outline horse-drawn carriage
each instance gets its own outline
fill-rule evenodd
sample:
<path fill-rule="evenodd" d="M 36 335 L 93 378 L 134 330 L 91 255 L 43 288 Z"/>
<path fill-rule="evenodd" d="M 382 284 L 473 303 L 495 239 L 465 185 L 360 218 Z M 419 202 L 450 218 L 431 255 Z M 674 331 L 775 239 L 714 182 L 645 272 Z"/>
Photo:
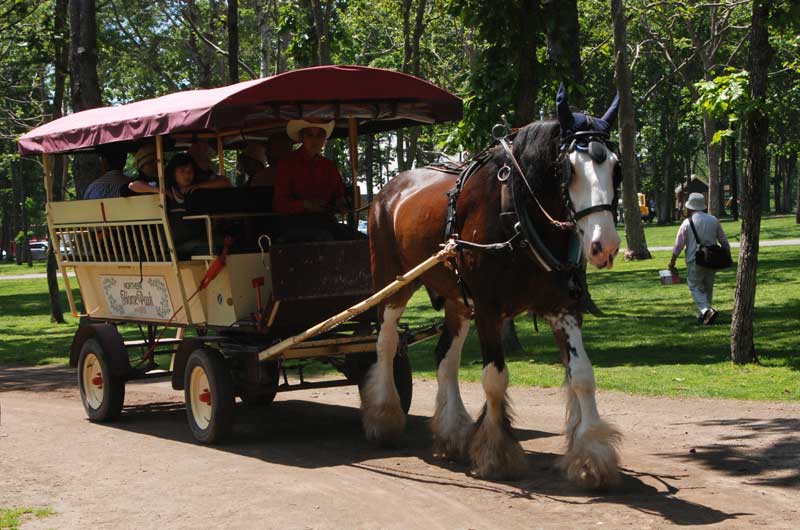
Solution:
<path fill-rule="evenodd" d="M 374 358 L 378 326 L 375 311 L 366 307 L 295 339 L 291 337 L 372 295 L 368 240 L 278 244 L 275 235 L 294 219 L 273 214 L 268 190 L 253 188 L 200 190 L 189 195 L 182 211 L 171 211 L 165 192 L 164 162 L 167 152 L 185 150 L 190 143 L 204 142 L 216 147 L 220 175 L 225 175 L 224 151 L 283 132 L 289 119 L 336 119 L 335 136 L 350 136 L 351 175 L 358 175 L 357 135 L 460 118 L 461 100 L 429 83 L 401 73 L 362 67 L 317 67 L 214 89 L 183 92 L 122 106 L 93 109 L 71 115 L 39 127 L 20 138 L 20 153 L 42 155 L 45 169 L 47 220 L 72 313 L 81 319 L 72 343 L 69 364 L 77 366 L 81 397 L 90 421 L 111 421 L 120 415 L 128 380 L 171 376 L 174 389 L 183 390 L 190 427 L 196 439 L 209 444 L 223 439 L 232 427 L 235 399 L 266 404 L 282 391 L 361 383 Z M 52 201 L 50 170 L 53 155 L 99 151 L 111 147 L 132 152 L 148 141 L 156 146 L 159 193 L 108 199 Z M 410 344 L 438 335 L 437 327 L 405 332 L 395 363 L 397 387 L 407 412 L 411 399 L 411 370 L 405 350 Z M 309 360 L 326 362 L 345 375 L 344 379 L 305 380 L 302 369 Z M 73 299 L 68 272 L 73 270 L 81 292 L 82 311 Z M 177 239 L 185 227 L 202 236 L 185 245 Z M 141 338 L 125 341 L 121 329 L 140 329 Z M 359 210 L 360 195 L 354 185 L 353 208 Z M 287 377 L 287 369 L 297 373 L 291 380 Z"/>
<path fill-rule="evenodd" d="M 562 465 L 571 479 L 592 486 L 606 486 L 618 478 L 617 430 L 601 419 L 595 399 L 594 373 L 581 334 L 583 313 L 593 308 L 586 284 L 585 264 L 610 268 L 621 244 L 613 222 L 621 176 L 615 145 L 608 140 L 618 100 L 599 118 L 570 110 L 563 86 L 556 99 L 557 119 L 540 120 L 514 131 L 498 126 L 494 143 L 460 168 L 422 167 L 399 174 L 380 191 L 368 214 L 369 245 L 365 240 L 291 245 L 273 244 L 274 216 L 259 203 L 245 211 L 252 194 L 208 202 L 196 212 L 190 202 L 180 223 L 199 223 L 206 228 L 199 245 L 175 245 L 176 222 L 164 200 L 164 149 L 180 149 L 196 141 L 215 142 L 221 167 L 224 148 L 283 129 L 288 118 L 336 119 L 339 133 L 350 135 L 351 175 L 357 175 L 356 134 L 457 119 L 461 113 L 461 100 L 427 82 L 399 73 L 360 67 L 317 67 L 212 90 L 180 93 L 120 107 L 81 112 L 36 129 L 19 140 L 22 154 L 43 154 L 50 201 L 49 155 L 84 151 L 114 143 L 133 148 L 144 140 L 155 141 L 158 163 L 159 194 L 151 196 L 47 204 L 52 241 L 66 244 L 68 252 L 57 257 L 70 297 L 68 269 L 76 271 L 85 310 L 72 347 L 71 362 L 78 367 L 81 396 L 90 419 L 101 422 L 120 414 L 126 380 L 165 375 L 154 364 L 155 353 L 172 353 L 170 370 L 174 389 L 184 389 L 188 419 L 194 436 L 202 442 L 217 442 L 230 431 L 235 400 L 269 402 L 279 391 L 311 387 L 313 383 L 280 384 L 281 372 L 308 359 L 325 360 L 345 374 L 345 380 L 314 383 L 321 386 L 359 384 L 363 427 L 370 441 L 391 442 L 402 432 L 411 397 L 411 372 L 404 351 L 408 344 L 441 334 L 435 349 L 438 388 L 432 426 L 435 453 L 450 458 L 468 458 L 479 477 L 517 477 L 526 467 L 525 453 L 513 434 L 508 398 L 509 372 L 500 335 L 505 320 L 526 311 L 543 318 L 552 328 L 566 369 L 567 449 Z M 465 409 L 457 383 L 461 352 L 472 319 L 476 324 L 484 366 L 482 382 L 487 401 L 476 421 Z M 408 332 L 398 322 L 406 305 L 421 282 L 446 312 L 442 326 Z M 125 342 L 117 328 L 121 324 L 139 325 L 143 339 Z M 238 240 L 221 239 L 219 227 L 239 222 Z M 176 337 L 161 338 L 167 328 L 177 328 Z M 183 337 L 185 328 L 196 330 L 197 337 Z"/>

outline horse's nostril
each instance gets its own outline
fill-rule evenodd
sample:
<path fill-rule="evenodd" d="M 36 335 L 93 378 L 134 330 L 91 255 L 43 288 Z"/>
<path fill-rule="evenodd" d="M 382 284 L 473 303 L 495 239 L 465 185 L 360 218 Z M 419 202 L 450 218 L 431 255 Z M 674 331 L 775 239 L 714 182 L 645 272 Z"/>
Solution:
<path fill-rule="evenodd" d="M 593 241 L 591 247 L 592 255 L 596 255 L 601 253 L 602 251 L 602 244 L 598 241 Z"/>

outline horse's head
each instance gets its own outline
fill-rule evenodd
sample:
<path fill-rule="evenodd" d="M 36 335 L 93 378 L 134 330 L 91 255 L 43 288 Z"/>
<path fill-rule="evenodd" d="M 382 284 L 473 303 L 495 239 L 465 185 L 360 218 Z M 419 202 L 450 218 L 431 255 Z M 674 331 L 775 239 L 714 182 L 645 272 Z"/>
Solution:
<path fill-rule="evenodd" d="M 599 268 L 611 268 L 620 245 L 620 238 L 616 230 L 612 212 L 616 207 L 616 192 L 621 182 L 621 173 L 618 156 L 608 138 L 611 126 L 616 116 L 619 100 L 618 95 L 602 118 L 595 118 L 583 113 L 572 113 L 568 106 L 566 91 L 562 83 L 556 98 L 558 120 L 560 125 L 563 162 L 562 178 L 581 237 L 583 251 L 589 262 Z"/>

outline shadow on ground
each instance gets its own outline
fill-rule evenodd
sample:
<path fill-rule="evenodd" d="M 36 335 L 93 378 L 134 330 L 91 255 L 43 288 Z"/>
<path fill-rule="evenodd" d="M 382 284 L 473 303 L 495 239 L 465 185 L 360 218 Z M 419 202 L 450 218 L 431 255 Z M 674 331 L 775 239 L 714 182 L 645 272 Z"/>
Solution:
<path fill-rule="evenodd" d="M 800 418 L 776 418 L 770 419 L 740 418 L 735 419 L 710 420 L 691 424 L 703 427 L 721 427 L 731 428 L 732 434 L 722 437 L 719 443 L 695 447 L 693 453 L 676 455 L 670 454 L 666 456 L 688 462 L 700 463 L 704 467 L 758 485 L 797 488 L 800 483 Z M 776 440 L 762 448 L 754 449 L 746 444 L 747 440 L 764 437 L 772 436 Z"/>
<path fill-rule="evenodd" d="M 338 466 L 350 466 L 369 472 L 444 488 L 461 488 L 508 496 L 509 499 L 536 499 L 576 505 L 609 503 L 623 505 L 640 512 L 659 517 L 677 525 L 698 525 L 713 524 L 747 514 L 724 512 L 679 498 L 679 490 L 671 484 L 681 478 L 642 474 L 634 470 L 624 470 L 622 484 L 613 491 L 598 493 L 581 489 L 564 479 L 555 467 L 558 455 L 551 453 L 529 453 L 529 478 L 515 482 L 486 481 L 472 477 L 467 463 L 432 458 L 428 417 L 409 415 L 406 431 L 396 448 L 375 447 L 363 438 L 358 408 L 317 402 L 313 400 L 278 400 L 268 407 L 259 409 L 238 405 L 236 429 L 231 443 L 208 448 L 276 464 L 314 469 Z M 106 427 L 195 445 L 187 425 L 183 403 L 163 402 L 154 404 L 126 406 L 122 419 Z M 558 436 L 557 432 L 517 429 L 517 437 L 522 441 Z M 428 468 L 419 471 L 390 459 L 417 458 L 437 468 L 451 471 L 447 473 Z"/>
<path fill-rule="evenodd" d="M 0 393 L 7 391 L 52 391 L 73 389 L 77 388 L 77 381 L 76 370 L 67 366 L 45 366 L 37 367 L 0 365 Z"/>

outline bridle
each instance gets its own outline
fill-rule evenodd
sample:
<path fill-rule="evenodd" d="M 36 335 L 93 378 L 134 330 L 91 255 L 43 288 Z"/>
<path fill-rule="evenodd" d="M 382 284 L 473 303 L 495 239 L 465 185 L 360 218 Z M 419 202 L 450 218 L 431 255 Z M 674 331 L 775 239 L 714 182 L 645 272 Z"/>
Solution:
<path fill-rule="evenodd" d="M 576 221 L 593 213 L 605 211 L 609 211 L 615 219 L 618 205 L 618 194 L 621 183 L 621 163 L 617 144 L 609 139 L 608 133 L 596 131 L 583 131 L 566 136 L 562 142 L 558 164 L 561 168 L 561 181 L 562 191 L 572 220 Z M 609 150 L 615 154 L 617 159 L 612 179 L 614 190 L 614 195 L 611 203 L 604 203 L 594 204 L 577 212 L 568 193 L 573 174 L 572 164 L 569 155 L 575 151 L 587 153 L 593 161 L 599 164 L 603 163 L 607 158 Z"/>

